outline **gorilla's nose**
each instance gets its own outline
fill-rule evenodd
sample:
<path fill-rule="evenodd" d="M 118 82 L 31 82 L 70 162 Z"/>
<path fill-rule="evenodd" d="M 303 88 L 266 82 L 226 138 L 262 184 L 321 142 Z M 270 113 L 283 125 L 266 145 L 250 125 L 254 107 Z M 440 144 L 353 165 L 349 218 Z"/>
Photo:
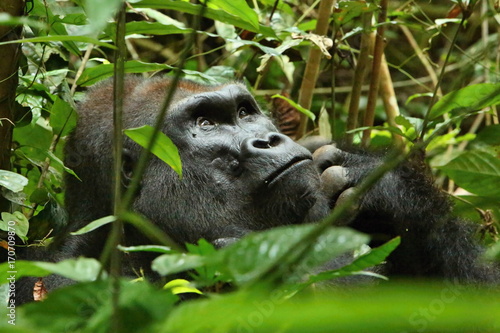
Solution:
<path fill-rule="evenodd" d="M 271 148 L 276 147 L 283 143 L 285 139 L 284 140 L 284 135 L 277 133 L 268 133 L 264 139 L 260 138 L 249 139 L 247 142 L 248 145 L 250 150 L 255 149 L 267 149 Z"/>
<path fill-rule="evenodd" d="M 241 146 L 241 154 L 243 158 L 248 158 L 262 156 L 268 156 L 278 154 L 282 152 L 286 152 L 286 147 L 289 140 L 292 145 L 293 141 L 284 135 L 279 133 L 267 133 L 264 137 L 254 138 L 247 138 L 242 141 Z"/>

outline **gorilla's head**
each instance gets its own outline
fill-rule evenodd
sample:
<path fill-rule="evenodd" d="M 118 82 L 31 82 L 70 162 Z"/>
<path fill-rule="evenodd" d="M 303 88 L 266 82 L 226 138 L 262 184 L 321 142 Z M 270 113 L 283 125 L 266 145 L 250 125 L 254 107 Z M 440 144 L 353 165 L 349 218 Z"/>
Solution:
<path fill-rule="evenodd" d="M 183 167 L 183 180 L 169 166 L 155 157 L 151 158 L 133 208 L 157 224 L 179 243 L 195 241 L 202 237 L 210 241 L 227 237 L 238 237 L 250 230 L 259 230 L 279 225 L 303 222 L 318 198 L 319 176 L 313 165 L 310 152 L 278 132 L 272 121 L 260 110 L 255 100 L 244 86 L 236 83 L 217 86 L 206 86 L 183 81 L 179 85 L 168 111 L 162 130 L 178 147 Z M 71 162 L 71 153 L 81 151 L 86 153 L 77 155 L 81 160 L 72 167 L 82 180 L 68 179 L 67 200 L 71 220 L 86 222 L 110 214 L 111 183 L 112 85 L 109 81 L 92 88 L 80 108 L 80 118 L 78 126 L 69 143 L 67 162 Z M 129 128 L 153 124 L 171 84 L 169 79 L 140 79 L 132 76 L 126 80 L 126 97 L 124 111 L 124 127 Z M 130 174 L 140 152 L 140 146 L 128 139 L 124 143 L 125 159 L 124 172 Z"/>

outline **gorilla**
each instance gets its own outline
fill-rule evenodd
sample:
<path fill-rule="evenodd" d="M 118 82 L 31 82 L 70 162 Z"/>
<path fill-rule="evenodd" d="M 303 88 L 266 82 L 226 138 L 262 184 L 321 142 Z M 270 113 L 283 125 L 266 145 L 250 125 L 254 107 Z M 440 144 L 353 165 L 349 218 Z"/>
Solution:
<path fill-rule="evenodd" d="M 248 233 L 277 226 L 313 222 L 322 219 L 372 170 L 383 162 L 383 158 L 364 152 L 343 150 L 330 143 L 312 152 L 280 133 L 270 118 L 263 114 L 254 98 L 242 84 L 203 85 L 184 80 L 179 82 L 161 129 L 178 147 L 183 169 L 183 180 L 165 163 L 153 155 L 149 161 L 138 192 L 133 200 L 133 210 L 151 220 L 179 244 L 205 239 L 218 247 L 226 245 Z M 357 204 L 357 212 L 345 223 L 358 230 L 373 235 L 374 242 L 387 240 L 398 235 L 402 237 L 402 245 L 388 258 L 387 273 L 398 276 L 421 276 L 458 279 L 463 282 L 490 283 L 499 281 L 499 270 L 480 261 L 482 249 L 474 239 L 474 226 L 451 215 L 451 207 L 446 196 L 439 191 L 419 168 L 408 162 L 387 173 Z M 74 231 L 99 218 L 112 214 L 112 143 L 113 121 L 112 107 L 113 83 L 107 80 L 91 88 L 79 108 L 79 121 L 66 146 L 66 165 L 73 169 L 80 179 L 69 175 L 66 180 L 66 206 L 69 216 L 69 230 Z M 169 78 L 145 79 L 131 75 L 125 81 L 124 128 L 154 125 L 159 109 L 172 82 Z M 110 229 L 100 228 L 90 233 L 69 237 L 56 253 L 55 260 L 79 256 L 99 258 Z M 141 151 L 140 145 L 127 138 L 124 142 L 123 157 L 123 179 L 125 188 Z M 154 274 L 149 270 L 152 254 L 132 253 L 124 257 L 123 273 L 132 275 L 141 268 L 149 275 Z M 152 243 L 127 224 L 124 231 L 124 242 L 127 246 Z M 68 283 L 60 279 L 47 277 L 45 283 L 48 289 Z"/>

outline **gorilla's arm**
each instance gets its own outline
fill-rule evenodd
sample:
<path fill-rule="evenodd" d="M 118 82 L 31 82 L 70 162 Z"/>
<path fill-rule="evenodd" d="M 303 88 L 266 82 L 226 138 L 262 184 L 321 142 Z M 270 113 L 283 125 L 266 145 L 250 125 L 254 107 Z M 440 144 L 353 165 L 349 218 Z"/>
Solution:
<path fill-rule="evenodd" d="M 349 226 L 371 235 L 375 246 L 396 236 L 401 236 L 401 243 L 397 250 L 388 258 L 388 270 L 391 275 L 402 275 L 440 277 L 459 280 L 463 282 L 493 282 L 500 281 L 500 268 L 482 263 L 481 256 L 483 250 L 474 237 L 475 225 L 452 216 L 450 203 L 446 195 L 434 187 L 430 179 L 418 168 L 407 163 L 385 174 L 363 197 L 359 205 L 358 214 L 349 221 Z M 329 196 L 331 208 L 371 171 L 383 162 L 382 158 L 365 154 L 348 153 L 333 146 L 324 146 L 314 153 L 313 158 L 321 173 L 323 191 Z"/>

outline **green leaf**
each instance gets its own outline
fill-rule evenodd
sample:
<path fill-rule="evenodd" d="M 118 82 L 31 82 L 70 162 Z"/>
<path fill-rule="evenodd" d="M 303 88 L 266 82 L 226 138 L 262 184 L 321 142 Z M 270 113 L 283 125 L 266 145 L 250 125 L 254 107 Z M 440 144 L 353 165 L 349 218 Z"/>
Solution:
<path fill-rule="evenodd" d="M 480 110 L 487 107 L 500 104 L 500 83 L 482 83 L 468 86 L 450 93 L 441 98 L 432 108 L 429 115 L 429 119 L 432 120 L 447 113 L 450 113 L 454 116 L 465 114 Z"/>
<path fill-rule="evenodd" d="M 475 141 L 483 142 L 490 145 L 495 146 L 500 146 L 500 124 L 494 124 L 484 128 L 478 133 L 476 138 Z"/>
<path fill-rule="evenodd" d="M 72 235 L 79 235 L 83 234 L 88 233 L 102 226 L 113 222 L 116 221 L 116 216 L 107 216 L 91 222 L 82 228 L 74 232 L 69 233 Z"/>
<path fill-rule="evenodd" d="M 221 9 L 226 12 L 236 17 L 243 18 L 249 23 L 257 29 L 259 25 L 257 13 L 251 8 L 250 8 L 245 0 L 211 0 L 207 2 L 209 7 Z"/>
<path fill-rule="evenodd" d="M 153 146 L 151 152 L 167 164 L 182 178 L 182 166 L 180 157 L 176 145 L 163 133 L 159 131 L 156 141 Z M 143 147 L 146 148 L 153 134 L 154 129 L 150 126 L 146 125 L 138 128 L 128 129 L 124 131 L 127 136 Z"/>
<path fill-rule="evenodd" d="M 179 34 L 183 34 L 192 33 L 194 29 L 184 28 L 178 27 L 174 25 L 168 25 L 158 22 L 134 21 L 126 23 L 126 35 L 140 34 L 141 35 L 162 35 Z M 102 39 L 111 38 L 114 33 L 112 26 L 108 26 L 106 29 L 104 34 L 99 37 Z"/>
<path fill-rule="evenodd" d="M 80 77 L 77 82 L 77 84 L 84 87 L 92 85 L 98 82 L 114 75 L 114 64 L 102 64 L 97 66 L 85 69 Z M 124 63 L 126 73 L 138 73 L 171 69 L 174 67 L 164 64 L 148 63 L 137 61 L 128 61 Z"/>
<path fill-rule="evenodd" d="M 316 275 L 310 277 L 306 284 L 308 285 L 322 281 L 329 280 L 334 278 L 346 276 L 360 273 L 364 270 L 373 267 L 382 263 L 388 256 L 391 253 L 400 245 L 400 237 L 396 237 L 390 241 L 376 248 L 371 250 L 367 253 L 360 256 L 347 266 L 334 270 L 322 272 Z"/>
<path fill-rule="evenodd" d="M 170 248 L 165 246 L 155 245 L 147 245 L 133 246 L 127 247 L 119 245 L 118 244 L 118 249 L 125 252 L 148 252 L 167 253 L 171 253 L 174 251 Z"/>
<path fill-rule="evenodd" d="M 279 98 L 284 100 L 290 104 L 291 106 L 295 108 L 300 112 L 304 114 L 313 121 L 315 121 L 316 117 L 315 114 L 308 110 L 304 108 L 290 99 L 278 94 L 271 96 L 271 98 Z"/>
<path fill-rule="evenodd" d="M 25 215 L 18 211 L 11 213 L 6 212 L 2 212 L 1 215 L 2 221 L 0 221 L 0 229 L 9 232 L 13 232 L 23 240 L 27 240 L 27 235 L 29 228 L 29 224 L 28 220 Z"/>
<path fill-rule="evenodd" d="M 30 203 L 35 203 L 40 205 L 44 205 L 46 203 L 50 200 L 48 190 L 45 188 L 36 188 L 31 194 L 29 198 Z"/>
<path fill-rule="evenodd" d="M 159 332 L 158 325 L 171 311 L 178 298 L 170 292 L 160 290 L 147 283 L 132 283 L 124 280 L 120 281 L 120 293 L 116 312 L 113 312 L 111 284 L 107 279 L 93 282 L 81 283 L 52 291 L 44 302 L 33 302 L 18 309 L 16 327 L 22 326 L 37 328 L 31 332 L 43 333 L 62 332 L 81 332 L 94 333 L 115 332 L 112 326 L 112 315 L 119 315 L 117 319 L 121 326 L 119 333 L 136 333 Z"/>
<path fill-rule="evenodd" d="M 238 4 L 230 4 L 227 0 L 225 5 L 223 1 L 215 0 L 217 4 L 230 11 L 212 8 L 210 7 L 202 9 L 201 5 L 193 4 L 185 1 L 165 0 L 131 0 L 130 2 L 134 7 L 139 8 L 167 9 L 195 15 L 202 13 L 204 17 L 219 21 L 245 29 L 250 31 L 257 32 L 261 30 L 266 30 L 260 27 L 258 23 L 256 14 L 241 0 L 237 0 Z M 231 12 L 243 13 L 242 16 L 232 14 Z"/>
<path fill-rule="evenodd" d="M 279 264 L 288 265 L 285 254 L 290 253 L 296 250 L 295 245 L 316 226 L 314 225 L 297 225 L 274 228 L 263 232 L 249 234 L 237 242 L 218 251 L 218 261 L 222 263 L 220 269 L 234 278 L 236 284 L 245 284 L 259 278 L 273 267 L 280 258 L 286 258 Z M 330 228 L 320 236 L 315 244 L 296 267 L 301 273 L 308 272 L 325 262 L 348 251 L 353 250 L 368 242 L 368 236 L 347 228 Z"/>
<path fill-rule="evenodd" d="M 204 257 L 198 255 L 194 255 L 182 253 L 180 254 L 165 254 L 158 257 L 154 259 L 151 266 L 153 270 L 157 272 L 163 276 L 169 275 L 181 272 L 195 268 L 203 266 L 206 262 Z"/>
<path fill-rule="evenodd" d="M 0 278 L 4 281 L 9 277 L 10 273 L 7 271 L 14 271 L 16 272 L 15 276 L 16 280 L 22 277 L 34 276 L 35 277 L 43 277 L 52 274 L 57 274 L 71 279 L 77 281 L 94 281 L 97 277 L 101 269 L 101 265 L 95 258 L 81 258 L 63 260 L 57 263 L 34 261 L 17 260 L 14 262 L 7 262 L 0 264 Z M 44 251 L 43 247 L 40 251 Z"/>
<path fill-rule="evenodd" d="M 160 325 L 159 333 L 174 332 L 192 333 L 199 332 L 280 332 L 294 333 L 315 332 L 352 332 L 375 333 L 431 332 L 449 333 L 468 332 L 498 332 L 500 307 L 499 299 L 500 293 L 494 288 L 474 288 L 452 283 L 423 283 L 417 284 L 390 284 L 363 288 L 341 285 L 336 288 L 318 288 L 314 294 L 300 294 L 288 300 L 286 291 L 278 289 L 250 290 L 223 294 L 216 297 L 181 303 Z"/>
<path fill-rule="evenodd" d="M 45 36 L 37 37 L 6 41 L 4 42 L 0 42 L 0 45 L 14 44 L 21 43 L 35 43 L 58 42 L 66 42 L 70 41 L 86 43 L 94 44 L 100 46 L 113 49 L 117 48 L 113 45 L 105 42 L 101 42 L 100 40 L 93 38 L 85 36 L 60 35 L 59 35 L 57 36 Z"/>
<path fill-rule="evenodd" d="M 51 271 L 48 270 L 39 266 L 37 261 L 17 260 L 14 262 L 4 262 L 0 264 L 0 277 L 1 281 L 6 281 L 11 276 L 11 272 L 15 272 L 15 279 L 17 280 L 23 277 L 27 277 L 31 276 L 38 277 L 42 277 L 51 274 Z"/>
<path fill-rule="evenodd" d="M 17 173 L 5 170 L 0 170 L 0 186 L 2 186 L 13 192 L 18 192 L 22 191 L 24 187 L 28 184 L 28 179 L 25 177 Z"/>
<path fill-rule="evenodd" d="M 53 133 L 58 135 L 63 136 L 67 135 L 76 125 L 77 117 L 76 113 L 73 109 L 70 104 L 58 97 L 56 99 L 51 109 L 50 114 L 50 124 L 53 129 Z"/>
<path fill-rule="evenodd" d="M 201 291 L 194 287 L 192 285 L 189 281 L 182 279 L 177 279 L 170 281 L 164 285 L 163 289 L 170 290 L 174 294 L 190 293 L 203 294 Z"/>
<path fill-rule="evenodd" d="M 123 0 L 108 0 L 104 1 L 100 0 L 85 0 L 85 10 L 90 23 L 89 30 L 85 32 L 91 35 L 95 35 L 99 32 L 103 30 L 106 25 L 114 16 L 123 2 Z"/>
<path fill-rule="evenodd" d="M 478 195 L 489 196 L 500 196 L 500 159 L 485 152 L 479 151 L 469 151 L 462 154 L 445 165 L 439 168 L 461 187 L 468 191 Z"/>
<path fill-rule="evenodd" d="M 86 282 L 95 281 L 98 277 L 102 267 L 99 261 L 93 258 L 88 258 L 81 257 L 74 259 L 67 259 L 56 263 L 44 262 L 34 262 L 37 266 L 50 272 L 54 274 L 57 274 L 76 281 L 82 282 Z M 101 273 L 105 276 L 106 274 L 105 272 Z"/>

